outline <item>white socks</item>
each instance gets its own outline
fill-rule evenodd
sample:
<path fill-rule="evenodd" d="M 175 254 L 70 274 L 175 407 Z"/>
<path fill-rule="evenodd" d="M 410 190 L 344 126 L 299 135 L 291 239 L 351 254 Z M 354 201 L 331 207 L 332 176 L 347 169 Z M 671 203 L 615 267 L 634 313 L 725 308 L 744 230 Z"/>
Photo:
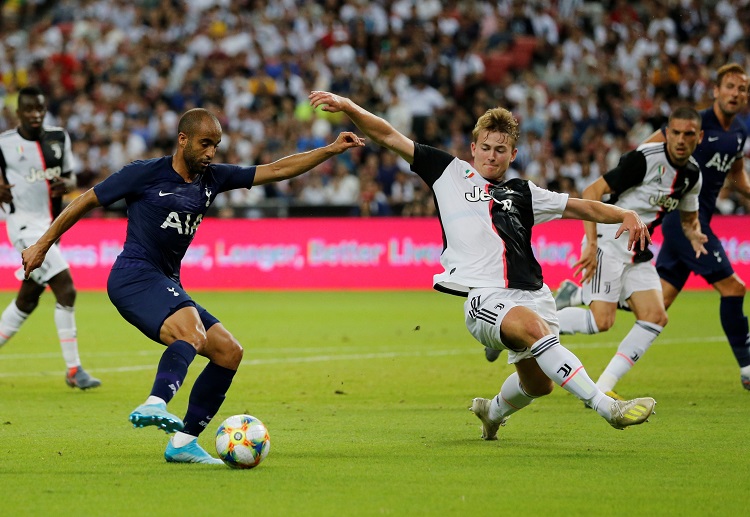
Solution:
<path fill-rule="evenodd" d="M 573 334 L 577 333 L 588 334 L 597 334 L 599 330 L 594 318 L 593 314 L 589 309 L 577 307 L 570 307 L 559 310 L 557 313 L 560 325 L 560 333 L 565 334 Z"/>
<path fill-rule="evenodd" d="M 165 400 L 161 398 L 156 396 L 150 395 L 147 399 L 144 404 L 149 405 L 159 404 L 163 404 L 167 405 Z"/>
<path fill-rule="evenodd" d="M 521 385 L 517 372 L 513 372 L 505 381 L 499 394 L 491 401 L 489 415 L 490 419 L 495 422 L 498 422 L 532 403 L 535 398 L 526 393 Z"/>
<path fill-rule="evenodd" d="M 0 316 L 0 347 L 4 344 L 17 333 L 24 321 L 28 318 L 29 314 L 21 311 L 17 307 L 15 298 L 13 299 Z"/>
<path fill-rule="evenodd" d="M 640 320 L 637 320 L 632 328 L 620 344 L 616 353 L 596 383 L 598 388 L 604 392 L 611 391 L 619 380 L 624 376 L 645 353 L 663 329 L 663 327 L 655 324 Z"/>
<path fill-rule="evenodd" d="M 182 447 L 197 439 L 197 437 L 185 433 L 180 431 L 178 431 L 172 438 L 172 445 L 177 448 Z"/>
<path fill-rule="evenodd" d="M 73 307 L 66 307 L 59 304 L 55 304 L 54 319 L 62 352 L 67 368 L 74 368 L 81 364 L 78 352 L 77 333 L 75 318 L 75 311 Z"/>
<path fill-rule="evenodd" d="M 557 336 L 552 334 L 542 338 L 532 345 L 530 349 L 542 371 L 553 381 L 597 411 L 600 415 L 607 419 L 612 418 L 610 409 L 613 399 L 605 395 L 594 383 L 588 375 L 580 360 L 570 351 L 561 345 Z"/>

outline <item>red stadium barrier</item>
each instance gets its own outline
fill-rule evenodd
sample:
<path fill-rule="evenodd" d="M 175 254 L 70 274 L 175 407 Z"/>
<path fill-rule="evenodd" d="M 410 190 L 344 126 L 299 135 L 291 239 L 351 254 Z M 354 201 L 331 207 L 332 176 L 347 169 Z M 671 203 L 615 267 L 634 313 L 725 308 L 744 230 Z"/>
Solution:
<path fill-rule="evenodd" d="M 366 219 L 344 218 L 340 219 L 318 219 L 204 220 L 183 263 L 182 273 L 183 283 L 188 290 L 207 289 L 431 289 L 432 274 L 440 272 L 439 257 L 442 249 L 441 232 L 437 219 L 379 218 Z M 124 241 L 125 221 L 121 219 L 87 219 L 78 223 L 62 238 L 62 250 L 71 267 L 77 288 L 84 290 L 101 290 L 105 288 L 108 272 Z M 582 222 L 565 220 L 546 223 L 535 227 L 533 241 L 536 254 L 544 270 L 545 280 L 552 289 L 572 274 L 571 265 L 578 259 L 583 231 Z M 729 257 L 741 277 L 750 280 L 750 219 L 742 216 L 716 217 L 712 226 L 719 237 L 723 239 Z M 0 223 L 0 290 L 17 290 L 18 284 L 13 272 L 20 267 L 20 255 L 7 241 L 4 223 Z M 688 284 L 688 288 L 707 288 L 702 279 L 693 277 Z M 653 250 L 658 250 L 662 235 L 657 231 Z"/>

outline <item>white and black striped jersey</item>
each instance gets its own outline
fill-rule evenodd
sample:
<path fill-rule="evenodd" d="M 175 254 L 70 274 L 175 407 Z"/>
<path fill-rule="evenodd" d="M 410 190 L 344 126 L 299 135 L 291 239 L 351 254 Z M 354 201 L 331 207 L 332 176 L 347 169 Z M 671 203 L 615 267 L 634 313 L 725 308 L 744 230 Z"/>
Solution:
<path fill-rule="evenodd" d="M 686 165 L 679 167 L 672 163 L 666 150 L 666 143 L 646 143 L 622 156 L 617 166 L 603 176 L 613 193 L 608 201 L 622 208 L 634 210 L 647 225 L 651 234 L 662 221 L 666 214 L 676 209 L 690 212 L 699 210 L 699 195 L 702 181 L 700 169 L 696 161 L 691 156 Z M 627 239 L 621 238 L 616 242 L 626 258 L 634 262 L 643 262 L 653 258 L 653 254 L 648 250 L 637 252 L 627 250 Z M 614 235 L 620 225 L 598 223 L 597 234 L 602 238 L 614 241 Z"/>
<path fill-rule="evenodd" d="M 542 269 L 533 253 L 531 243 L 532 225 L 560 218 L 567 204 L 568 196 L 539 188 L 531 182 L 517 178 L 498 184 L 489 183 L 468 163 L 433 147 L 415 143 L 414 160 L 411 167 L 432 189 L 443 233 L 443 251 L 440 262 L 445 271 L 434 276 L 434 289 L 465 297 L 471 288 L 492 287 L 526 290 L 537 290 L 543 287 Z"/>
<path fill-rule="evenodd" d="M 20 135 L 17 129 L 9 130 L 0 134 L 0 171 L 6 184 L 12 185 L 13 200 L 7 217 L 9 228 L 35 228 L 45 231 L 60 210 L 62 201 L 61 197 L 51 198 L 49 184 L 54 180 L 71 174 L 73 169 L 73 160 L 69 135 L 61 128 L 57 127 L 44 127 L 40 140 L 27 140 Z"/>

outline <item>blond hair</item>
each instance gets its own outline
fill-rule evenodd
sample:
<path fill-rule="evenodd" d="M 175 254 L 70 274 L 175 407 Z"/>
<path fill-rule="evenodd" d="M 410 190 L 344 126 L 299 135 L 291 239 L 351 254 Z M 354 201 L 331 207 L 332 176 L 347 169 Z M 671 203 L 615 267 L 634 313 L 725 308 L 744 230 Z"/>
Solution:
<path fill-rule="evenodd" d="M 479 134 L 482 131 L 503 133 L 511 137 L 514 148 L 520 136 L 519 124 L 517 120 L 510 111 L 504 108 L 498 107 L 489 109 L 478 119 L 472 133 L 472 140 L 475 144 L 478 140 Z"/>
<path fill-rule="evenodd" d="M 729 63 L 720 67 L 717 71 L 716 82 L 716 86 L 720 87 L 722 83 L 724 77 L 730 74 L 746 75 L 744 68 L 740 65 L 736 63 Z"/>

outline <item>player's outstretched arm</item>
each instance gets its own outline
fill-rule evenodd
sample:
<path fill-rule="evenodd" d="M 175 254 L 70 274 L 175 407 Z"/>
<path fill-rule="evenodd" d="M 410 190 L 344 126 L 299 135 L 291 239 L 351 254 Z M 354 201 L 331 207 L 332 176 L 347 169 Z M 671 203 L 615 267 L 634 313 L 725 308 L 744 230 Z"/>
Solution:
<path fill-rule="evenodd" d="M 29 278 L 31 272 L 41 266 L 48 250 L 61 236 L 88 212 L 101 205 L 93 189 L 92 188 L 71 202 L 54 221 L 48 229 L 36 243 L 22 251 L 22 263 L 24 267 L 25 278 Z"/>
<path fill-rule="evenodd" d="M 628 232 L 628 250 L 632 250 L 635 244 L 641 250 L 651 243 L 651 238 L 647 227 L 636 212 L 597 201 L 586 199 L 569 198 L 562 218 L 583 220 L 609 224 L 622 223 L 616 233 L 615 238 L 619 238 L 624 232 Z"/>
<path fill-rule="evenodd" d="M 319 91 L 312 91 L 309 97 L 311 105 L 315 108 L 319 107 L 324 111 L 335 113 L 342 112 L 370 139 L 376 143 L 398 154 L 410 164 L 414 162 L 414 142 L 394 128 L 390 123 L 359 106 L 350 99 L 329 92 Z"/>
<path fill-rule="evenodd" d="M 697 211 L 680 211 L 680 216 L 683 233 L 690 242 L 696 254 L 696 258 L 698 258 L 702 255 L 706 255 L 707 251 L 703 245 L 709 240 L 706 235 L 702 233 L 701 227 Z"/>
<path fill-rule="evenodd" d="M 651 143 L 666 142 L 666 138 L 664 134 L 661 129 L 658 129 L 653 133 L 645 140 L 641 143 Z"/>
<path fill-rule="evenodd" d="M 309 151 L 288 156 L 271 163 L 257 166 L 253 185 L 259 185 L 289 179 L 307 172 L 328 159 L 351 148 L 364 146 L 364 140 L 351 132 L 342 132 L 332 144 Z"/>

